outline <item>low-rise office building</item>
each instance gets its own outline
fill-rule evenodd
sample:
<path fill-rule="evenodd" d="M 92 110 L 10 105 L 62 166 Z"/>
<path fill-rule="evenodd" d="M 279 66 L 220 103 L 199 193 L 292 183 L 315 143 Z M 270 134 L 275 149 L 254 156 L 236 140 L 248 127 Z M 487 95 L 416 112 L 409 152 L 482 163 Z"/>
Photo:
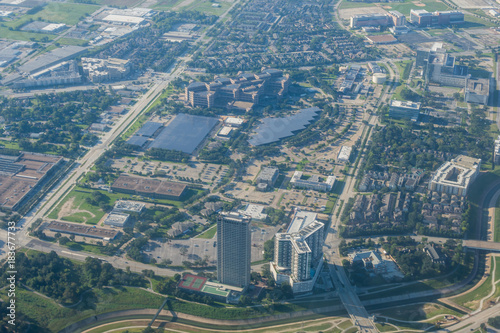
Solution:
<path fill-rule="evenodd" d="M 305 176 L 302 171 L 295 171 L 290 181 L 290 182 L 294 188 L 298 188 L 309 189 L 328 192 L 332 189 L 335 182 L 336 177 L 334 176 L 320 177 L 319 175 L 315 175 Z"/>
<path fill-rule="evenodd" d="M 421 103 L 417 102 L 405 101 L 391 100 L 389 110 L 389 117 L 396 119 L 409 119 L 413 121 L 417 120 L 420 113 L 420 109 Z"/>

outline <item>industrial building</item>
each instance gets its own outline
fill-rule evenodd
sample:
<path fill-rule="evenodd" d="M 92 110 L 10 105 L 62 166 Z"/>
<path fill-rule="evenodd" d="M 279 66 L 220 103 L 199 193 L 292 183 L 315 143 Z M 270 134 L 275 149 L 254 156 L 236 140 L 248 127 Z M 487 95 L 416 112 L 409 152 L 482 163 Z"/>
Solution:
<path fill-rule="evenodd" d="M 193 107 L 199 106 L 204 107 L 214 107 L 238 108 L 239 103 L 245 103 L 241 108 L 245 110 L 259 104 L 260 98 L 267 96 L 272 96 L 281 99 L 288 91 L 289 83 L 289 75 L 283 75 L 282 70 L 266 69 L 258 74 L 241 74 L 237 77 L 233 78 L 224 78 L 218 77 L 211 83 L 191 82 L 185 89 L 185 99 L 187 103 Z"/>
<path fill-rule="evenodd" d="M 478 159 L 462 155 L 459 156 L 445 163 L 441 166 L 438 169 L 433 175 L 429 183 L 429 190 L 452 195 L 466 196 L 470 185 L 472 184 L 478 175 L 480 170 L 481 159 Z"/>
<path fill-rule="evenodd" d="M 30 74 L 46 69 L 57 64 L 58 63 L 69 60 L 76 57 L 84 52 L 88 49 L 86 47 L 74 46 L 65 46 L 42 54 L 25 63 L 18 68 L 19 71 Z"/>
<path fill-rule="evenodd" d="M 413 121 L 417 121 L 420 113 L 421 102 L 391 100 L 389 110 L 389 117 L 396 119 L 409 119 Z"/>
<path fill-rule="evenodd" d="M 56 233 L 67 234 L 100 239 L 108 241 L 115 239 L 119 233 L 117 230 L 101 228 L 93 226 L 89 226 L 80 224 L 55 221 L 51 221 L 46 228 L 51 231 Z"/>
<path fill-rule="evenodd" d="M 328 192 L 332 189 L 335 182 L 336 176 L 327 176 L 326 179 L 317 175 L 311 175 L 306 179 L 302 171 L 295 171 L 290 181 L 290 182 L 294 188 L 300 188 L 309 189 Z"/>
<path fill-rule="evenodd" d="M 17 156 L 0 155 L 0 206 L 13 210 L 17 210 L 21 207 L 41 189 L 45 184 L 57 171 L 63 163 L 63 158 L 58 156 L 24 152 Z"/>
<path fill-rule="evenodd" d="M 463 13 L 459 11 L 438 11 L 431 13 L 424 9 L 414 10 L 413 8 L 410 12 L 410 22 L 420 27 L 424 27 L 440 25 L 449 26 L 447 25 L 461 24 L 465 22 Z"/>
<path fill-rule="evenodd" d="M 217 278 L 219 282 L 233 286 L 245 288 L 250 284 L 251 245 L 250 217 L 244 216 L 234 212 L 229 213 L 221 213 L 217 219 Z"/>
<path fill-rule="evenodd" d="M 111 186 L 111 190 L 122 193 L 145 196 L 160 199 L 168 199 L 179 200 L 185 192 L 187 186 L 183 184 L 155 179 L 134 176 L 130 176 L 122 173 Z"/>
<path fill-rule="evenodd" d="M 342 146 L 337 157 L 337 160 L 340 162 L 349 162 L 352 151 L 352 147 L 350 146 Z"/>
<path fill-rule="evenodd" d="M 218 118 L 192 115 L 180 113 L 176 115 L 174 119 L 166 126 L 161 129 L 148 148 L 157 148 L 171 150 L 181 151 L 188 154 L 194 153 L 201 145 L 206 137 L 219 122 Z"/>
<path fill-rule="evenodd" d="M 91 58 L 85 58 L 85 57 L 81 59 L 84 74 L 88 76 L 90 81 L 95 83 L 112 81 L 125 79 L 131 71 L 131 64 L 129 60 L 125 60 L 114 58 L 103 59 Z"/>
<path fill-rule="evenodd" d="M 322 267 L 323 259 L 322 247 L 324 240 L 324 224 L 316 220 L 317 213 L 299 211 L 297 210 L 286 232 L 287 233 L 277 233 L 275 237 L 274 256 L 274 260 L 270 264 L 270 269 L 278 285 L 285 282 L 290 284 L 294 293 L 311 292 Z"/>

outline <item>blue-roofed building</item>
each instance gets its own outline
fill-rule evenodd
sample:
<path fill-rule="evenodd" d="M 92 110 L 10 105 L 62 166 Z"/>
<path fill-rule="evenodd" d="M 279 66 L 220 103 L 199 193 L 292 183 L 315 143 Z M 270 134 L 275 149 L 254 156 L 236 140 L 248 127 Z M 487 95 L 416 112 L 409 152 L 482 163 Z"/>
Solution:
<path fill-rule="evenodd" d="M 144 145 L 148 140 L 148 138 L 147 137 L 134 135 L 135 136 L 130 137 L 126 142 L 127 144 L 139 147 L 143 147 Z"/>
<path fill-rule="evenodd" d="M 180 151 L 191 154 L 195 151 L 205 138 L 216 125 L 219 121 L 217 118 L 191 115 L 179 113 L 166 127 L 164 127 L 150 146 L 150 148 L 157 148 Z"/>
<path fill-rule="evenodd" d="M 280 140 L 287 137 L 292 136 L 298 131 L 305 129 L 308 125 L 312 123 L 315 117 L 317 117 L 317 113 L 321 111 L 318 107 L 313 107 L 309 108 L 303 109 L 294 115 L 282 118 L 267 118 L 263 119 L 261 124 L 255 129 L 255 133 L 251 135 L 248 141 L 252 146 L 257 146 L 279 141 Z"/>
<path fill-rule="evenodd" d="M 135 133 L 136 136 L 151 137 L 160 129 L 163 125 L 164 124 L 160 123 L 148 121 Z"/>

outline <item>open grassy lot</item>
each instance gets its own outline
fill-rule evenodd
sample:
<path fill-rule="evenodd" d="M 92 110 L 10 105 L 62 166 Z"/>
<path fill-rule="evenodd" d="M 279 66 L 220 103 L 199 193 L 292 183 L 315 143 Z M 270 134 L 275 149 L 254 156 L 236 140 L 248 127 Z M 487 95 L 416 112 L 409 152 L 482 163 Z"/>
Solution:
<path fill-rule="evenodd" d="M 190 5 L 183 7 L 181 7 L 181 10 L 193 10 L 197 11 L 202 12 L 209 15 L 215 15 L 219 16 L 223 14 L 231 5 L 232 4 L 224 1 L 215 2 L 211 2 L 207 0 L 203 0 L 205 1 L 195 1 L 190 4 Z M 214 7 L 213 5 L 215 4 L 219 4 L 219 7 Z"/>
<path fill-rule="evenodd" d="M 80 46 L 84 46 L 88 44 L 89 43 L 85 40 L 72 38 L 61 38 L 57 40 L 57 44 L 58 43 L 62 45 L 69 45 Z"/>
<path fill-rule="evenodd" d="M 34 18 L 32 19 L 35 20 L 39 18 L 45 21 L 57 23 L 64 23 L 70 25 L 74 25 L 80 21 L 84 17 L 90 14 L 99 9 L 99 6 L 87 4 L 65 3 L 53 2 L 47 4 L 44 9 L 37 13 L 32 15 L 26 15 L 30 18 Z"/>
<path fill-rule="evenodd" d="M 495 271 L 493 271 L 493 262 L 490 263 L 492 271 L 490 273 L 487 278 L 478 288 L 460 296 L 453 298 L 452 301 L 456 303 L 466 307 L 472 310 L 478 309 L 480 300 L 489 295 L 492 290 L 492 286 L 491 282 L 494 277 L 496 278 L 499 274 L 500 267 L 498 266 L 499 262 L 497 260 L 497 265 Z"/>
<path fill-rule="evenodd" d="M 368 7 L 372 7 L 376 5 L 374 3 L 358 2 L 347 1 L 343 1 L 339 8 L 339 10 L 346 9 L 355 8 Z"/>
<path fill-rule="evenodd" d="M 217 231 L 217 227 L 218 226 L 214 225 L 203 233 L 197 236 L 196 238 L 211 239 L 214 237 Z"/>
<path fill-rule="evenodd" d="M 0 34 L 1 38 L 10 40 L 27 41 L 32 41 L 45 42 L 53 40 L 57 36 L 53 35 L 40 33 L 27 32 L 23 31 L 10 30 L 6 27 L 0 27 Z"/>
<path fill-rule="evenodd" d="M 496 242 L 500 242 L 500 196 L 496 203 L 495 215 L 494 222 L 493 231 L 494 229 L 493 240 Z"/>
<path fill-rule="evenodd" d="M 153 7 L 153 9 L 158 10 L 168 10 L 180 3 L 183 0 L 159 0 Z"/>
<path fill-rule="evenodd" d="M 404 306 L 400 306 L 393 308 L 385 309 L 377 313 L 379 315 L 399 320 L 408 321 L 416 321 L 425 320 L 433 317 L 439 315 L 448 315 L 461 316 L 462 314 L 452 309 L 441 304 L 433 303 L 427 303 L 423 304 L 419 304 Z"/>

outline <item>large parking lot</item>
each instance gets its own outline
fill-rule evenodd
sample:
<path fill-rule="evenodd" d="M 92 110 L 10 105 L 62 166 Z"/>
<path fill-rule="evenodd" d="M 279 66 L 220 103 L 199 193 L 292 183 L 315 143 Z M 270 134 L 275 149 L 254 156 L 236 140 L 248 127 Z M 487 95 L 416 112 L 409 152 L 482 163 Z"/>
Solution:
<path fill-rule="evenodd" d="M 224 177 L 228 170 L 228 166 L 213 164 L 192 162 L 188 165 L 175 163 L 152 161 L 141 161 L 136 158 L 123 158 L 113 160 L 112 167 L 117 168 L 125 172 L 134 173 L 138 173 L 144 175 L 152 175 L 156 173 L 160 173 L 173 180 L 182 180 L 191 179 L 195 181 L 201 180 L 204 183 L 210 184 L 219 181 Z"/>
<path fill-rule="evenodd" d="M 194 261 L 208 256 L 210 265 L 216 265 L 216 242 L 217 236 L 211 239 L 195 238 L 184 240 L 171 240 L 165 243 L 161 243 L 157 241 L 149 241 L 149 251 L 143 252 L 148 256 L 155 259 L 160 263 L 163 259 L 168 259 L 172 260 L 172 265 L 182 265 L 182 261 Z M 251 251 L 251 261 L 255 262 L 263 259 L 264 242 L 272 238 L 280 227 L 278 226 L 267 226 L 257 223 L 251 227 L 252 233 L 251 240 L 252 244 Z M 188 252 L 184 255 L 181 254 L 181 248 L 186 248 Z"/>

